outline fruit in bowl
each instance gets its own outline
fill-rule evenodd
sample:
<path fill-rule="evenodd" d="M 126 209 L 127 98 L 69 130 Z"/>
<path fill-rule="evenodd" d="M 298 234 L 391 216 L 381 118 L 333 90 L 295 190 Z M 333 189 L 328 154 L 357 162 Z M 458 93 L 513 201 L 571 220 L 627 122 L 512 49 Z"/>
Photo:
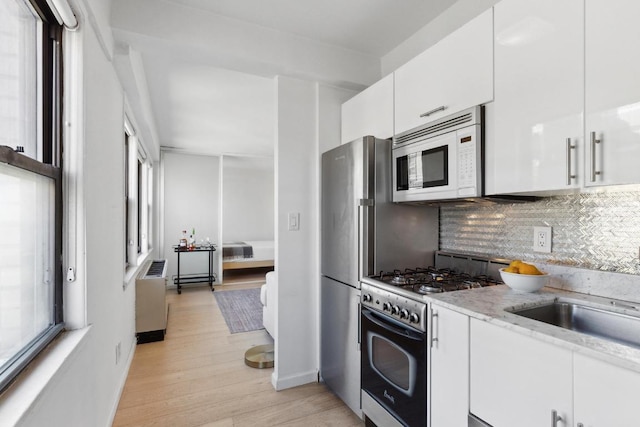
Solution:
<path fill-rule="evenodd" d="M 525 292 L 534 292 L 540 289 L 546 285 L 549 275 L 537 269 L 537 267 L 531 264 L 525 263 L 519 260 L 515 260 L 507 267 L 499 270 L 502 280 L 506 285 L 515 290 Z"/>

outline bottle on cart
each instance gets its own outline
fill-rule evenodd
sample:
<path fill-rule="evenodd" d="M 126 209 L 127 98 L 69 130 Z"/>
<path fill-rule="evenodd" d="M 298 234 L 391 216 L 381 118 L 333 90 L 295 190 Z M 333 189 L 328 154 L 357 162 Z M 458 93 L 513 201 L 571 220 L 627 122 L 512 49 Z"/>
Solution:
<path fill-rule="evenodd" d="M 186 249 L 188 244 L 186 230 L 182 230 L 182 235 L 179 242 L 179 247 L 182 248 Z"/>
<path fill-rule="evenodd" d="M 195 240 L 192 234 L 191 236 L 190 234 L 188 242 L 188 246 L 189 250 L 193 250 L 195 247 Z"/>

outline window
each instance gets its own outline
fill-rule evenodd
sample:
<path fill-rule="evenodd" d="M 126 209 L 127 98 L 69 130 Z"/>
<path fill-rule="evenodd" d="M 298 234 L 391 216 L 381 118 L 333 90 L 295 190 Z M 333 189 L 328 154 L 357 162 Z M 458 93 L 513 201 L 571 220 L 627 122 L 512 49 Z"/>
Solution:
<path fill-rule="evenodd" d="M 63 328 L 62 297 L 62 206 L 60 157 L 61 65 L 61 48 L 62 28 L 58 25 L 45 0 L 0 0 L 0 207 L 0 309 L 0 389 L 4 389 L 15 377 Z"/>
<path fill-rule="evenodd" d="M 125 119 L 125 146 L 124 150 L 125 192 L 125 270 L 138 265 L 139 257 L 147 253 L 150 247 L 150 240 L 149 236 L 150 226 L 152 181 L 151 172 L 151 164 L 147 157 L 146 153 L 129 120 Z"/>

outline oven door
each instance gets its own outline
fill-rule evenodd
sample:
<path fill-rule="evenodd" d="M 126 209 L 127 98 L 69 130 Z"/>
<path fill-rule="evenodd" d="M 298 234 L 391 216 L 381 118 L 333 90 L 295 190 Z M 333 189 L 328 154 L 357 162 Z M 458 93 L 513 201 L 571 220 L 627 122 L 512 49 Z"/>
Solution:
<path fill-rule="evenodd" d="M 361 379 L 363 392 L 365 392 L 395 417 L 400 423 L 410 426 L 427 426 L 427 355 L 426 334 L 402 324 L 388 317 L 363 307 L 361 312 L 362 342 L 362 375 Z"/>

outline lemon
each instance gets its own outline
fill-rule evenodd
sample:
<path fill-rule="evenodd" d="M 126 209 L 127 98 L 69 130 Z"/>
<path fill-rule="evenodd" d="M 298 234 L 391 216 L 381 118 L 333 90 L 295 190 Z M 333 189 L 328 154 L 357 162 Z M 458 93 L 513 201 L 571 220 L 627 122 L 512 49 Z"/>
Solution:
<path fill-rule="evenodd" d="M 542 275 L 542 273 L 533 265 L 525 263 L 521 263 L 518 268 L 520 274 L 535 275 Z"/>
<path fill-rule="evenodd" d="M 503 270 L 504 272 L 513 273 L 519 273 L 519 268 L 515 266 L 509 266 Z"/>

